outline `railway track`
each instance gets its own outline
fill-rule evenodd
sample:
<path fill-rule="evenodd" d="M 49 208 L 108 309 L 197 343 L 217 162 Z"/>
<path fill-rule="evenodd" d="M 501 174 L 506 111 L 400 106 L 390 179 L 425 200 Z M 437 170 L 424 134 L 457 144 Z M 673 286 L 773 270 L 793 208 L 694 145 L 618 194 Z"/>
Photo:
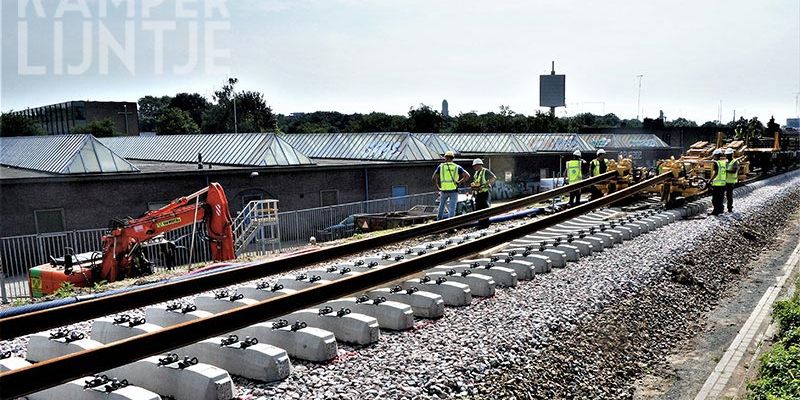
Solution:
<path fill-rule="evenodd" d="M 364 345 L 380 340 L 380 329 L 402 330 L 412 328 L 417 318 L 440 318 L 448 307 L 468 306 L 474 297 L 490 297 L 499 288 L 525 280 L 657 228 L 675 220 L 705 211 L 707 199 L 689 203 L 679 209 L 621 212 L 603 207 L 628 197 L 669 177 L 667 173 L 600 199 L 516 227 L 481 231 L 372 258 L 359 259 L 330 268 L 255 285 L 245 285 L 233 292 L 197 297 L 194 304 L 176 304 L 147 308 L 145 320 L 124 317 L 95 319 L 90 338 L 61 330 L 54 334 L 32 334 L 27 358 L 38 362 L 29 366 L 23 359 L 5 358 L 0 363 L 8 372 L 0 374 L 2 398 L 14 398 L 38 392 L 29 398 L 90 398 L 96 393 L 109 391 L 122 398 L 156 398 L 154 393 L 180 398 L 231 398 L 234 392 L 230 374 L 261 381 L 283 380 L 290 372 L 290 358 L 321 362 L 336 358 L 336 341 Z M 41 331 L 42 317 L 14 316 L 15 320 L 15 334 Z M 160 292 L 150 304 L 179 296 Z M 88 303 L 72 305 L 72 314 L 83 305 L 89 311 L 98 306 Z M 114 307 L 117 312 L 144 304 L 138 299 L 132 305 Z M 460 217 L 442 229 L 462 224 L 469 219 Z M 547 197 L 567 192 L 575 187 L 548 192 Z M 91 376 L 101 372 L 118 380 Z M 40 313 L 53 316 L 56 311 L 46 310 Z M 485 257 L 477 254 L 494 248 Z M 476 212 L 471 220 L 485 217 Z M 506 206 L 516 208 L 525 201 Z M 49 322 L 47 329 L 59 326 Z"/>

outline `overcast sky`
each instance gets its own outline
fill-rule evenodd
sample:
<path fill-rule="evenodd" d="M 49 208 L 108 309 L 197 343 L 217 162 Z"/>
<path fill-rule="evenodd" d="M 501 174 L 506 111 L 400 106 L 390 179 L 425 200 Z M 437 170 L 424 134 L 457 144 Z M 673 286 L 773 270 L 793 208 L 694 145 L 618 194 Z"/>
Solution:
<path fill-rule="evenodd" d="M 228 75 L 240 78 L 239 89 L 263 91 L 274 111 L 284 113 L 328 110 L 349 113 L 378 111 L 402 115 L 421 102 L 439 108 L 443 98 L 449 101 L 451 113 L 496 111 L 501 104 L 528 115 L 538 109 L 538 75 L 549 73 L 551 60 L 555 60 L 557 73 L 566 73 L 566 107 L 558 113 L 609 112 L 628 119 L 637 116 L 637 75 L 642 74 L 641 107 L 645 116 L 656 117 L 662 109 L 669 120 L 683 115 L 700 123 L 717 119 L 720 102 L 724 122 L 736 114 L 767 119 L 773 114 L 780 123 L 797 114 L 796 93 L 800 91 L 800 0 L 655 1 L 623 0 L 590 1 L 350 0 L 243 0 L 225 2 L 143 0 L 127 5 L 124 0 L 2 0 L 2 63 L 1 110 L 11 110 L 79 99 L 133 101 L 144 95 L 173 95 L 177 92 L 198 92 L 209 97 Z"/>

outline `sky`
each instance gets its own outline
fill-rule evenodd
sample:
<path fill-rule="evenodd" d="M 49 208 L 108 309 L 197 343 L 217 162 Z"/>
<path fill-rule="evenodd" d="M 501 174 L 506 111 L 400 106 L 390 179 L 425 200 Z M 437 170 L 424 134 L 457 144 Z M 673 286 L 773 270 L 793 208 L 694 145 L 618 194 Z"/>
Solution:
<path fill-rule="evenodd" d="M 237 90 L 260 90 L 276 113 L 324 111 L 405 113 L 422 102 L 439 110 L 442 99 L 448 99 L 450 114 L 497 111 L 502 104 L 523 115 L 546 109 L 538 107 L 539 74 L 548 74 L 553 60 L 557 73 L 566 75 L 566 107 L 557 109 L 558 115 L 573 115 L 580 112 L 613 113 L 623 118 L 656 117 L 662 109 L 668 120 L 683 116 L 698 122 L 752 115 L 766 122 L 773 114 L 780 123 L 798 114 L 797 94 L 800 90 L 800 0 L 647 0 L 573 1 L 371 0 L 1 0 L 0 110 L 8 111 L 72 100 L 136 101 L 141 96 L 196 92 L 209 97 L 229 77 L 238 77 Z M 637 76 L 642 74 L 640 103 Z"/>

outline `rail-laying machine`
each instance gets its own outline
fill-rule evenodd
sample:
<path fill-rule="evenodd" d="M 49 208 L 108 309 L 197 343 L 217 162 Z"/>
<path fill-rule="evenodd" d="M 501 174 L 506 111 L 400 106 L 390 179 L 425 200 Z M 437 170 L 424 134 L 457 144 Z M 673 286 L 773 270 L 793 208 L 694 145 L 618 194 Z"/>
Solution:
<path fill-rule="evenodd" d="M 215 182 L 207 187 L 188 196 L 178 198 L 158 210 L 149 211 L 135 219 L 113 219 L 106 233 L 101 239 L 101 252 L 74 254 L 65 254 L 63 258 L 52 258 L 50 263 L 37 266 L 31 269 L 29 283 L 32 296 L 37 297 L 55 292 L 66 281 L 77 287 L 85 287 L 101 281 L 111 282 L 129 277 L 134 277 L 152 273 L 152 264 L 145 256 L 143 248 L 154 243 L 164 243 L 163 234 L 201 221 L 205 222 L 206 233 L 212 257 L 216 262 L 235 259 L 234 241 L 232 229 L 232 221 L 226 196 L 221 185 Z"/>

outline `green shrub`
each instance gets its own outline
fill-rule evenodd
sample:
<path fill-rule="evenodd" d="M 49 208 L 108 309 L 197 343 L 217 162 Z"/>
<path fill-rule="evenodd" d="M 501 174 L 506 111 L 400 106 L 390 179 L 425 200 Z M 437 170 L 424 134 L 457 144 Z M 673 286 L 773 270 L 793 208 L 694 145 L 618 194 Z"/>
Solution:
<path fill-rule="evenodd" d="M 753 400 L 794 399 L 800 399 L 800 346 L 796 345 L 785 347 L 782 342 L 777 342 L 770 351 L 761 357 L 761 365 L 759 369 L 760 378 L 749 385 L 750 393 L 749 398 Z"/>
<path fill-rule="evenodd" d="M 773 313 L 773 317 L 779 325 L 779 335 L 783 334 L 794 327 L 800 326 L 800 300 L 796 294 L 788 299 L 775 302 Z"/>
<path fill-rule="evenodd" d="M 779 326 L 779 330 L 776 336 L 776 341 L 771 350 L 760 357 L 759 378 L 748 385 L 749 392 L 748 398 L 752 400 L 771 400 L 800 399 L 800 291 L 796 291 L 794 295 L 788 299 L 776 302 L 773 309 L 773 317 Z M 800 288 L 800 278 L 796 284 Z"/>
<path fill-rule="evenodd" d="M 74 292 L 75 286 L 70 282 L 62 282 L 59 287 L 54 293 L 55 298 L 63 298 L 70 297 L 74 296 Z"/>

